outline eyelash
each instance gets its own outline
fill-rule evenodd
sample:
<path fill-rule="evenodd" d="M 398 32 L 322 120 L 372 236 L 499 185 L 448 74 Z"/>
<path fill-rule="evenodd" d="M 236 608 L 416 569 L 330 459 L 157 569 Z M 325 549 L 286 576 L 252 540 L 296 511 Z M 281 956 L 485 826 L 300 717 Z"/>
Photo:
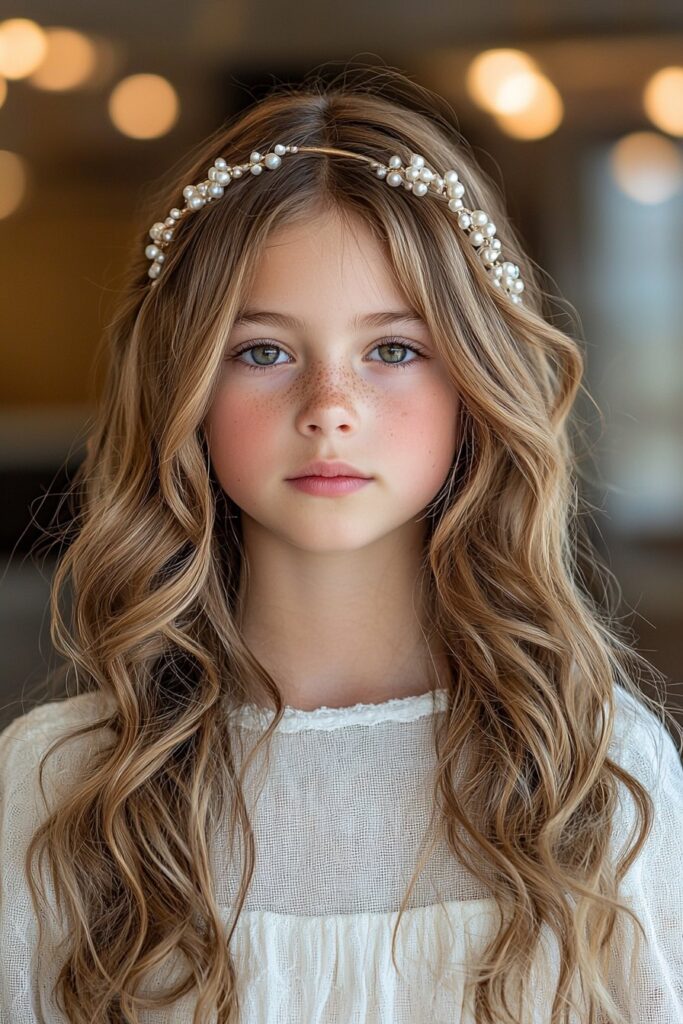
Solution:
<path fill-rule="evenodd" d="M 403 348 L 413 352 L 422 359 L 426 358 L 423 352 L 415 345 L 399 338 L 391 337 L 373 347 L 372 351 L 378 348 L 387 346 Z M 280 346 L 264 342 L 247 343 L 232 354 L 231 358 L 235 359 L 243 353 L 258 348 L 274 348 L 281 352 L 286 351 Z M 415 359 L 407 362 L 393 363 L 381 363 L 388 367 L 405 369 L 421 360 Z M 278 365 L 274 363 L 269 366 L 261 366 L 245 363 L 241 363 L 248 369 L 254 371 L 262 371 L 270 369 Z"/>

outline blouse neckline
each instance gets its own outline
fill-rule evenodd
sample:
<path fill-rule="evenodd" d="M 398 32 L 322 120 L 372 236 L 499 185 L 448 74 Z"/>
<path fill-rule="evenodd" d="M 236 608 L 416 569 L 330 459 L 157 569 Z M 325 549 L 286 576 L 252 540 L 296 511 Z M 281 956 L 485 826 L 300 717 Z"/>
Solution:
<path fill-rule="evenodd" d="M 317 708 L 306 710 L 285 705 L 282 717 L 275 730 L 287 732 L 322 729 L 326 730 L 355 725 L 371 725 L 387 722 L 409 722 L 445 709 L 448 704 L 448 690 L 443 687 L 423 694 L 389 699 L 378 703 L 359 703 L 343 707 L 331 707 L 323 705 Z M 231 710 L 232 719 L 242 727 L 250 729 L 267 727 L 275 716 L 274 709 L 260 707 L 251 703 L 241 705 Z"/>

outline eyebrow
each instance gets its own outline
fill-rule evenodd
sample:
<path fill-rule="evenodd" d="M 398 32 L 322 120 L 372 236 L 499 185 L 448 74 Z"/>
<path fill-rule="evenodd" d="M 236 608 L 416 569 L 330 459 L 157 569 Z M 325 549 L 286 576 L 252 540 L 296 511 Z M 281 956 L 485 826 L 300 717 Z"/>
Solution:
<path fill-rule="evenodd" d="M 425 325 L 424 319 L 416 312 L 410 309 L 399 309 L 397 310 L 381 311 L 367 314 L 363 316 L 357 315 L 351 320 L 350 329 L 366 326 L 375 327 L 381 327 L 394 322 L 407 322 Z M 246 323 L 272 325 L 287 329 L 302 329 L 306 326 L 302 320 L 287 314 L 276 312 L 252 309 L 245 309 L 235 318 L 234 326 L 239 326 Z"/>

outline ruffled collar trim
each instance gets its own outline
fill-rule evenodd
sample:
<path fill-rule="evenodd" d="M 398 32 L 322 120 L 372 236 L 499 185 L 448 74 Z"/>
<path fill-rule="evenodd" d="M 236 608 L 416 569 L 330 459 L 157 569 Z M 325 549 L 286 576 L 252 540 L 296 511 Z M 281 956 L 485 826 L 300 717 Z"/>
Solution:
<path fill-rule="evenodd" d="M 369 726 L 386 722 L 409 722 L 445 709 L 448 703 L 448 692 L 444 687 L 423 694 L 391 699 L 378 703 L 360 703 L 345 707 L 334 707 L 322 706 L 308 711 L 286 705 L 276 731 L 289 732 L 307 730 L 328 730 L 357 725 Z M 266 729 L 275 716 L 275 709 L 259 707 L 253 704 L 245 704 L 231 710 L 231 719 L 243 728 Z"/>

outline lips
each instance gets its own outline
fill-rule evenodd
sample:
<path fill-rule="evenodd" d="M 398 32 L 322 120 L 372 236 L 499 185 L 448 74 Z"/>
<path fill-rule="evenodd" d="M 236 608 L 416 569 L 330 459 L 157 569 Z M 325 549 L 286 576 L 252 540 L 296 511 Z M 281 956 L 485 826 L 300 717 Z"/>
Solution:
<path fill-rule="evenodd" d="M 296 479 L 304 477 L 352 477 L 364 479 L 370 479 L 371 477 L 355 467 L 347 463 L 340 461 L 322 461 L 318 460 L 310 463 L 306 465 L 292 477 L 287 479 Z"/>

